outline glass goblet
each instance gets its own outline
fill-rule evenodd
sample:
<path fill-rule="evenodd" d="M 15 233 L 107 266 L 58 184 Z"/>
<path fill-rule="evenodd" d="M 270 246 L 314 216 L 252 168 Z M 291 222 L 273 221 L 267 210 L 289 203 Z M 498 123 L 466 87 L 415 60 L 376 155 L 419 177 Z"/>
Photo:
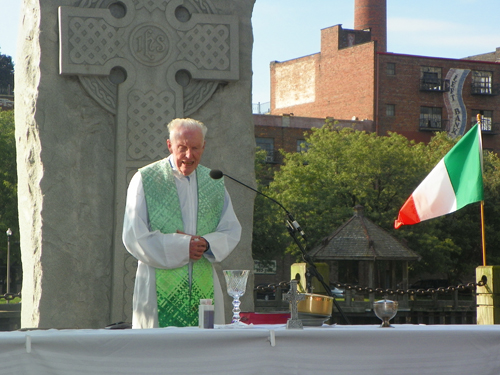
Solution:
<path fill-rule="evenodd" d="M 240 321 L 240 301 L 239 299 L 245 292 L 248 277 L 250 270 L 223 270 L 227 286 L 227 291 L 229 295 L 233 298 L 233 310 L 232 325 L 237 327 L 238 326 L 246 326 L 246 324 Z"/>

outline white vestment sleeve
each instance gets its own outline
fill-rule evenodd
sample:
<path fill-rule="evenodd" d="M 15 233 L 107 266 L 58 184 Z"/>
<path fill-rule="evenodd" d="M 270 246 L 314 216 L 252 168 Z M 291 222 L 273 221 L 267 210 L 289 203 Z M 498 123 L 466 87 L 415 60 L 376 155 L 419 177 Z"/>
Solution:
<path fill-rule="evenodd" d="M 141 174 L 138 171 L 131 180 L 128 189 L 123 228 L 123 242 L 127 250 L 138 260 L 152 267 L 168 269 L 177 268 L 183 266 L 189 262 L 189 248 L 190 236 L 181 234 L 164 234 L 158 231 L 150 231 L 146 202 L 142 182 Z"/>

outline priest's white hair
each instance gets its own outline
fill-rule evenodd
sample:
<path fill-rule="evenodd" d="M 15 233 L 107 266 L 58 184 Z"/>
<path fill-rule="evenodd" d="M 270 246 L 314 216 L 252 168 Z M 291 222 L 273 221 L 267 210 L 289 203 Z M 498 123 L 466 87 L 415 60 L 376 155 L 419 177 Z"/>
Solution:
<path fill-rule="evenodd" d="M 169 139 L 172 140 L 177 137 L 177 135 L 181 129 L 188 129 L 192 130 L 197 129 L 201 131 L 203 136 L 203 141 L 207 132 L 207 127 L 200 121 L 189 118 L 176 118 L 171 121 L 167 126 L 169 131 Z"/>

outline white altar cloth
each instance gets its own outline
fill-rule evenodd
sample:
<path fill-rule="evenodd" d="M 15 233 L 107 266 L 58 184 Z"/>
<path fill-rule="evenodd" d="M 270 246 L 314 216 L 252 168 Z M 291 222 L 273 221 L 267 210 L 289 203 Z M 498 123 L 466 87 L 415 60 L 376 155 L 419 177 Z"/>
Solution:
<path fill-rule="evenodd" d="M 305 375 L 312 374 L 475 374 L 500 374 L 500 326 L 454 325 L 396 325 L 392 328 L 380 328 L 376 325 L 307 327 L 303 330 L 286 330 L 283 325 L 256 325 L 245 329 L 224 329 L 168 328 L 137 330 L 44 330 L 0 332 L 0 373 L 4 375 L 37 374 L 121 374 L 226 374 L 230 375 L 263 374 Z"/>

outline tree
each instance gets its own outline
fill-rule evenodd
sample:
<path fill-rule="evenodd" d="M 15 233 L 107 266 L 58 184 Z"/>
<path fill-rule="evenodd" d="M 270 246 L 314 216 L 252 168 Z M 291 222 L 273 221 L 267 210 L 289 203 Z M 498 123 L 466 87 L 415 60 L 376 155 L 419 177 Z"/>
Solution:
<path fill-rule="evenodd" d="M 0 250 L 5 263 L 6 258 L 7 244 L 7 239 L 5 233 L 9 227 L 13 232 L 11 243 L 19 240 L 19 226 L 17 202 L 17 180 L 16 157 L 16 151 L 14 131 L 14 110 L 8 111 L 0 111 L 0 209 Z"/>
<path fill-rule="evenodd" d="M 0 93 L 10 94 L 14 88 L 14 66 L 11 57 L 0 53 Z"/>
<path fill-rule="evenodd" d="M 254 209 L 254 224 L 252 244 L 252 254 L 254 259 L 262 261 L 266 261 L 275 259 L 283 254 L 286 247 L 283 234 L 286 230 L 282 220 L 276 220 L 276 218 L 283 217 L 284 212 L 280 207 L 258 193 L 255 198 Z M 270 181 L 272 181 L 274 170 L 270 165 L 265 163 L 267 152 L 264 150 L 257 150 L 255 160 L 255 166 L 257 185 L 257 190 L 267 195 Z"/>
<path fill-rule="evenodd" d="M 471 205 L 454 214 L 394 230 L 393 224 L 400 208 L 412 192 L 455 142 L 443 133 L 436 135 L 428 145 L 411 141 L 400 135 L 393 133 L 383 137 L 350 129 L 337 129 L 330 123 L 319 129 L 314 129 L 306 139 L 309 147 L 307 152 L 295 153 L 284 153 L 284 163 L 265 192 L 293 212 L 308 235 L 308 249 L 352 217 L 354 206 L 359 204 L 365 207 L 365 215 L 375 223 L 406 243 L 413 250 L 422 256 L 422 260 L 413 265 L 413 273 L 446 273 L 453 280 L 470 274 L 480 263 L 480 220 L 478 204 Z M 492 234 L 490 248 L 498 248 L 500 238 L 493 229 L 500 224 L 497 210 L 500 194 L 499 158 L 489 153 L 485 159 L 485 194 L 491 202 L 487 205 L 492 207 L 486 212 L 490 220 L 486 231 Z M 267 244 L 268 249 L 274 244 L 294 254 L 298 254 L 298 247 L 287 237 L 286 231 L 282 231 Z M 283 220 L 283 215 L 278 212 L 271 218 L 255 217 L 254 235 L 260 235 L 264 232 L 263 223 L 268 228 Z M 496 259 L 494 252 L 491 259 Z"/>

